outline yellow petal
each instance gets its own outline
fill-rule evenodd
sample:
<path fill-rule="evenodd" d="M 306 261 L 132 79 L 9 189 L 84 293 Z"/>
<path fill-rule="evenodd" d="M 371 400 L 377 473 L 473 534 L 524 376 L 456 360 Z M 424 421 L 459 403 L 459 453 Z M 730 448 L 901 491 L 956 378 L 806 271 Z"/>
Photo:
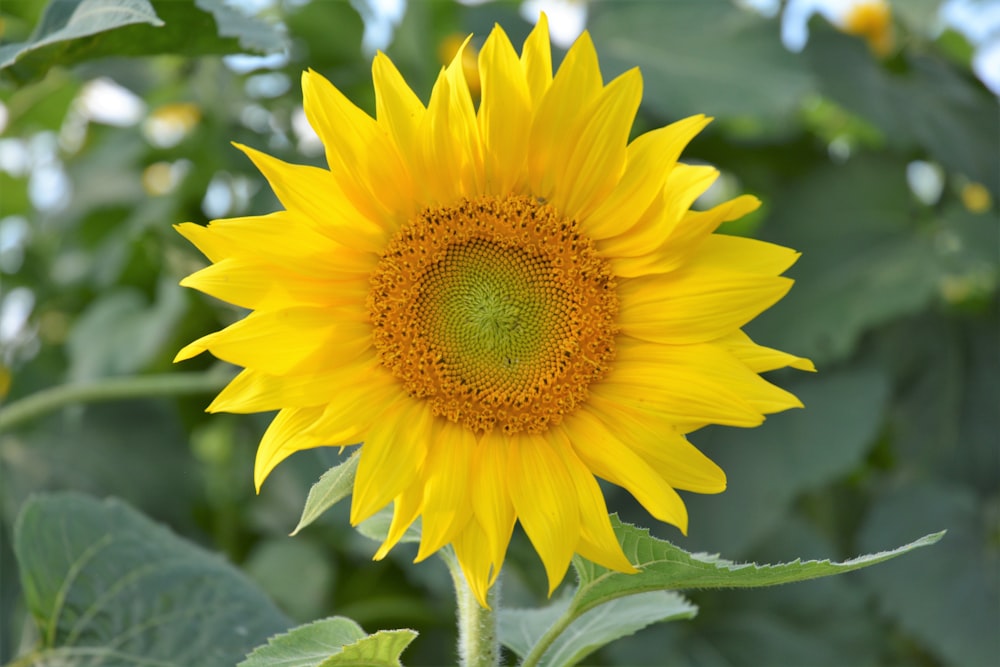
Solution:
<path fill-rule="evenodd" d="M 421 126 L 418 144 L 418 162 L 423 176 L 422 183 L 425 189 L 424 199 L 429 203 L 448 206 L 463 197 L 475 196 L 483 191 L 483 154 L 474 110 L 461 62 L 464 46 L 456 55 L 451 65 L 440 73 L 432 91 L 427 113 Z"/>
<path fill-rule="evenodd" d="M 537 106 L 530 133 L 530 154 L 528 160 L 528 183 L 533 194 L 548 200 L 556 195 L 557 173 L 562 171 L 566 154 L 572 147 L 581 125 L 586 120 L 581 113 L 602 90 L 602 80 L 593 44 L 588 33 L 584 32 L 569 50 L 551 84 Z"/>
<path fill-rule="evenodd" d="M 655 411 L 638 405 L 624 403 L 602 394 L 592 394 L 588 401 L 588 409 L 610 429 L 614 431 L 627 446 L 638 454 L 665 480 L 674 488 L 701 493 L 719 493 L 726 489 L 726 475 L 721 468 L 688 442 L 686 438 L 675 430 L 671 422 Z"/>
<path fill-rule="evenodd" d="M 376 111 L 378 123 L 387 128 L 394 140 L 402 158 L 411 167 L 414 163 L 413 154 L 418 130 L 426 109 L 420 100 L 413 92 L 389 58 L 379 51 L 373 61 L 372 72 L 376 101 Z"/>
<path fill-rule="evenodd" d="M 790 367 L 805 371 L 815 372 L 815 367 L 812 361 L 771 348 L 758 345 L 751 340 L 741 329 L 718 341 L 752 370 L 759 373 L 786 367 Z"/>
<path fill-rule="evenodd" d="M 189 222 L 173 225 L 177 231 L 195 246 L 213 263 L 229 257 L 233 254 L 233 249 L 226 241 L 211 233 L 207 227 Z"/>
<path fill-rule="evenodd" d="M 676 526 L 686 533 L 687 527 L 687 511 L 675 490 L 640 457 L 623 443 L 596 418 L 586 410 L 578 410 L 564 419 L 563 426 L 577 455 L 593 473 L 627 490 L 657 519 Z"/>
<path fill-rule="evenodd" d="M 473 481 L 471 487 L 471 499 L 476 519 L 485 533 L 491 561 L 498 564 L 502 563 L 517 519 L 508 488 L 507 465 L 507 447 L 506 436 L 491 431 L 483 436 L 477 446 L 473 468 Z M 499 572 L 499 567 L 494 575 Z"/>
<path fill-rule="evenodd" d="M 400 394 L 401 386 L 398 380 L 382 369 L 364 374 L 364 381 L 349 384 L 350 390 L 340 390 L 327 400 L 322 416 L 318 418 L 310 428 L 310 432 L 321 433 L 342 434 L 348 432 L 364 434 L 379 417 L 383 407 L 392 403 Z"/>
<path fill-rule="evenodd" d="M 487 546 L 488 542 L 484 531 L 477 521 L 473 520 L 468 522 L 465 528 L 456 538 L 453 544 L 456 556 L 466 580 L 481 606 L 488 609 L 487 598 L 488 591 L 496 577 L 502 563 L 491 562 L 490 551 Z"/>
<path fill-rule="evenodd" d="M 398 542 L 419 515 L 422 503 L 423 493 L 423 484 L 419 481 L 412 484 L 394 499 L 394 512 L 387 536 L 373 557 L 373 560 L 382 560 Z"/>
<path fill-rule="evenodd" d="M 622 572 L 633 573 L 637 571 L 626 557 L 611 526 L 603 494 L 591 471 L 583 464 L 563 434 L 559 434 L 552 444 L 561 458 L 572 479 L 579 505 L 581 524 L 580 540 L 576 550 L 587 559 L 610 569 Z"/>
<path fill-rule="evenodd" d="M 542 12 L 538 21 L 524 43 L 520 60 L 524 69 L 530 96 L 533 106 L 537 106 L 552 82 L 552 68 L 551 51 L 547 16 Z"/>
<path fill-rule="evenodd" d="M 716 339 L 729 334 L 741 327 L 782 298 L 791 287 L 792 281 L 787 278 L 754 275 L 723 270 L 694 268 L 665 274 L 647 275 L 619 282 L 620 307 L 619 318 L 622 333 L 653 342 L 672 343 L 698 343 Z"/>
<path fill-rule="evenodd" d="M 643 257 L 617 259 L 612 262 L 616 272 L 623 277 L 632 277 L 654 273 L 665 273 L 676 269 L 688 261 L 705 239 L 723 223 L 738 219 L 760 207 L 760 202 L 756 197 L 749 195 L 742 195 L 705 211 L 688 211 L 672 230 L 660 246 Z"/>
<path fill-rule="evenodd" d="M 420 546 L 416 560 L 421 561 L 452 541 L 455 535 L 462 530 L 472 515 L 469 483 L 476 446 L 476 437 L 470 429 L 443 419 L 436 419 L 434 431 L 429 443 L 424 469 L 424 491 L 422 511 L 422 532 Z"/>
<path fill-rule="evenodd" d="M 661 402 L 666 406 L 680 406 L 686 395 L 691 410 L 679 416 L 679 421 L 716 421 L 705 417 L 714 411 L 720 423 L 738 426 L 753 426 L 762 421 L 760 415 L 802 406 L 796 397 L 766 381 L 743 364 L 721 345 L 711 344 L 683 345 L 663 345 L 622 337 L 617 344 L 617 364 L 608 381 L 625 385 L 648 386 L 648 400 Z"/>
<path fill-rule="evenodd" d="M 642 95 L 642 80 L 639 70 L 635 68 L 624 73 L 604 88 L 584 114 L 585 121 L 580 131 L 566 147 L 565 158 L 561 156 L 555 192 L 551 201 L 566 217 L 577 219 L 585 218 L 611 191 L 619 181 L 625 165 L 628 138 Z"/>
<path fill-rule="evenodd" d="M 303 73 L 302 82 L 305 114 L 324 145 L 329 167 L 347 200 L 368 219 L 386 222 L 392 231 L 415 213 L 412 180 L 388 132 L 366 113 L 355 105 L 324 77 L 311 70 Z"/>
<path fill-rule="evenodd" d="M 335 303 L 334 298 L 343 298 L 344 293 L 332 288 L 330 283 L 312 280 L 257 261 L 238 258 L 227 258 L 219 261 L 182 279 L 179 285 L 192 288 L 219 299 L 244 308 L 278 308 L 292 304 L 303 304 L 318 305 Z M 360 303 L 365 303 L 363 294 Z"/>
<path fill-rule="evenodd" d="M 229 245 L 233 256 L 243 259 L 252 259 L 277 266 L 294 273 L 308 276 L 315 280 L 329 280 L 333 281 L 358 280 L 360 274 L 370 273 L 376 265 L 377 254 L 353 250 L 335 242 L 327 235 L 317 231 L 314 223 L 289 211 L 278 211 L 267 215 L 226 219 L 212 221 L 208 228 L 210 234 Z"/>
<path fill-rule="evenodd" d="M 712 234 L 705 239 L 684 265 L 685 269 L 699 269 L 703 268 L 772 276 L 779 275 L 793 265 L 800 256 L 799 252 L 786 247 L 758 240 L 722 234 Z"/>
<path fill-rule="evenodd" d="M 323 412 L 321 407 L 310 408 L 287 408 L 280 411 L 266 430 L 257 449 L 254 471 L 254 482 L 258 494 L 264 481 L 271 471 L 282 461 L 295 452 L 328 444 L 311 437 L 303 437 L 302 433 Z"/>
<path fill-rule="evenodd" d="M 508 467 L 510 494 L 519 519 L 530 540 L 541 558 L 548 577 L 550 595 L 562 580 L 568 568 L 580 534 L 580 512 L 573 481 L 560 457 L 546 438 L 536 435 L 523 435 L 510 439 Z"/>
<path fill-rule="evenodd" d="M 618 272 L 620 264 L 617 259 L 630 257 L 637 258 L 644 264 L 648 261 L 647 257 L 656 252 L 674 232 L 690 206 L 718 177 L 718 171 L 713 168 L 704 166 L 693 167 L 677 163 L 669 174 L 663 190 L 635 225 L 625 233 L 602 240 L 597 244 L 603 255 L 609 258 L 616 273 L 625 276 L 630 274 Z"/>
<path fill-rule="evenodd" d="M 612 193 L 602 201 L 593 213 L 580 219 L 582 229 L 591 239 L 603 239 L 627 232 L 662 192 L 669 174 L 684 148 L 711 120 L 702 115 L 696 115 L 641 135 L 628 146 L 626 166 L 622 177 Z"/>
<path fill-rule="evenodd" d="M 416 479 L 427 452 L 427 442 L 432 416 L 429 408 L 425 402 L 403 396 L 393 404 L 387 406 L 380 417 L 373 423 L 362 447 L 353 491 L 350 520 L 352 525 L 357 525 L 377 512 L 408 487 Z"/>
<path fill-rule="evenodd" d="M 313 372 L 277 376 L 250 369 L 243 371 L 227 385 L 207 408 L 207 412 L 225 412 L 246 413 L 276 410 L 285 407 L 309 407 L 328 403 L 344 392 L 343 387 L 360 386 L 375 373 L 385 373 L 372 350 L 368 350 L 352 359 L 346 359 L 344 364 L 318 368 Z"/>
<path fill-rule="evenodd" d="M 528 136 L 531 118 L 530 95 L 524 70 L 506 34 L 497 25 L 487 39 L 479 55 L 479 69 L 481 73 L 482 92 L 478 115 L 479 129 L 483 140 L 485 193 L 502 195 L 521 190 L 523 186 Z"/>
<path fill-rule="evenodd" d="M 330 172 L 316 167 L 288 163 L 240 144 L 233 144 L 247 155 L 266 178 L 277 196 L 286 209 L 299 214 L 312 222 L 315 230 L 350 248 L 376 253 L 380 252 L 388 240 L 385 232 L 359 213 L 339 192 L 337 181 Z"/>
<path fill-rule="evenodd" d="M 227 362 L 276 375 L 285 374 L 310 357 L 323 346 L 334 346 L 346 355 L 354 356 L 370 346 L 371 328 L 369 324 L 348 319 L 357 314 L 350 310 L 339 315 L 327 308 L 295 307 L 278 310 L 258 310 L 224 329 L 204 337 L 187 346 L 178 354 L 178 358 L 185 358 L 204 349 L 210 350 L 214 356 Z"/>

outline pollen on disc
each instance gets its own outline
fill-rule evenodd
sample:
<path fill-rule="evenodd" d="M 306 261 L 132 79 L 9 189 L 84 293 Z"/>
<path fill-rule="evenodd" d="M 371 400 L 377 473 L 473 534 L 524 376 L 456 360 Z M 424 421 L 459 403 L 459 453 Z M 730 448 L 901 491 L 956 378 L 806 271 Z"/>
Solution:
<path fill-rule="evenodd" d="M 618 302 L 612 273 L 590 240 L 579 234 L 576 223 L 528 196 L 465 200 L 453 206 L 429 209 L 403 227 L 387 247 L 372 278 L 368 304 L 379 361 L 402 382 L 409 394 L 428 401 L 434 413 L 481 433 L 497 428 L 506 433 L 542 432 L 586 400 L 589 385 L 605 375 L 614 356 Z"/>

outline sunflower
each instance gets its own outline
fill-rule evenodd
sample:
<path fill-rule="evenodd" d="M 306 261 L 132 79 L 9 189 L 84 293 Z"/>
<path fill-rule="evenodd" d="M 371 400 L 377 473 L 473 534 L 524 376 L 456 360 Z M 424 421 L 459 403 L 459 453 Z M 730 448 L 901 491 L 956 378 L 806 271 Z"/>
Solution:
<path fill-rule="evenodd" d="M 495 27 L 478 54 L 482 98 L 476 109 L 463 70 L 463 48 L 441 72 L 425 107 L 383 53 L 373 59 L 376 119 L 359 109 L 322 76 L 309 70 L 302 77 L 305 113 L 324 144 L 328 169 L 292 164 L 239 145 L 269 182 L 285 210 L 260 216 L 181 224 L 177 229 L 212 261 L 181 284 L 253 311 L 246 317 L 183 348 L 177 361 L 205 352 L 244 368 L 207 409 L 240 413 L 279 410 L 260 442 L 254 469 L 257 489 L 276 465 L 295 451 L 361 443 L 350 518 L 355 525 L 394 502 L 392 526 L 375 558 L 384 557 L 418 516 L 423 521 L 418 561 L 451 543 L 471 588 L 482 604 L 501 568 L 515 524 L 519 521 L 545 566 L 551 592 L 563 578 L 574 553 L 616 571 L 635 572 L 613 533 L 597 476 L 628 490 L 657 519 L 687 530 L 687 511 L 676 489 L 718 494 L 726 485 L 724 472 L 686 440 L 685 434 L 709 424 L 756 427 L 767 414 L 802 405 L 794 396 L 762 379 L 758 373 L 781 367 L 812 368 L 810 361 L 754 344 L 740 328 L 787 293 L 792 281 L 779 275 L 797 259 L 797 252 L 764 242 L 713 233 L 719 225 L 754 210 L 760 202 L 746 194 L 704 211 L 690 208 L 718 175 L 715 168 L 678 163 L 681 150 L 710 120 L 694 116 L 627 141 L 643 87 L 637 68 L 604 85 L 592 41 L 584 32 L 553 76 L 547 24 L 543 16 L 518 55 L 501 27 Z"/>

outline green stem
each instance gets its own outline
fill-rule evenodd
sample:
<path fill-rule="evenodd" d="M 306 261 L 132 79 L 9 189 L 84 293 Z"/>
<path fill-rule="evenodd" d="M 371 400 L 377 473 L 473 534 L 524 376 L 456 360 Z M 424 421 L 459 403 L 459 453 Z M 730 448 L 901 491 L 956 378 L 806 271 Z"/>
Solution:
<path fill-rule="evenodd" d="M 554 642 L 569 626 L 579 615 L 568 611 L 562 614 L 552 626 L 547 629 L 545 633 L 541 636 L 521 663 L 521 667 L 536 667 L 546 652 Z"/>
<path fill-rule="evenodd" d="M 42 390 L 0 408 L 0 433 L 10 430 L 15 426 L 71 404 L 138 398 L 216 392 L 231 380 L 233 375 L 229 368 L 222 366 L 202 372 L 191 372 L 138 376 L 105 378 L 89 382 L 62 385 Z"/>
<path fill-rule="evenodd" d="M 490 608 L 486 609 L 481 606 L 472 591 L 451 548 L 446 548 L 440 552 L 450 571 L 456 591 L 459 644 L 459 664 L 463 667 L 499 667 L 500 649 L 497 637 L 496 613 L 499 603 L 498 582 L 491 588 L 487 598 Z"/>

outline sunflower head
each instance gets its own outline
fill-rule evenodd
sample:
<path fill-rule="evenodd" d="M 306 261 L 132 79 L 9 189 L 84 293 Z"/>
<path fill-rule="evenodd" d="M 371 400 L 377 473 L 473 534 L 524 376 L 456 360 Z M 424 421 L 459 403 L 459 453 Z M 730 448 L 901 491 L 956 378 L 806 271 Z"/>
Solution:
<path fill-rule="evenodd" d="M 715 169 L 678 162 L 682 149 L 709 121 L 699 115 L 628 140 L 641 95 L 641 76 L 636 68 L 605 84 L 592 42 L 584 32 L 554 73 L 544 15 L 518 53 L 497 26 L 477 56 L 482 93 L 477 106 L 469 89 L 464 44 L 438 78 L 426 105 L 411 91 L 389 59 L 380 53 L 373 62 L 377 117 L 369 117 L 315 71 L 303 74 L 305 112 L 326 148 L 326 168 L 294 165 L 241 146 L 269 181 L 284 209 L 267 215 L 177 226 L 212 262 L 181 283 L 251 310 L 247 318 L 185 346 L 178 361 L 204 351 L 245 368 L 209 407 L 209 411 L 279 411 L 260 442 L 255 469 L 257 487 L 281 460 L 305 448 L 362 444 L 350 512 L 355 525 L 393 502 L 393 522 L 376 558 L 383 557 L 418 516 L 423 520 L 418 561 L 450 543 L 481 603 L 500 571 L 515 524 L 520 523 L 545 565 L 551 590 L 562 580 L 574 553 L 614 570 L 634 572 L 612 530 L 597 476 L 625 488 L 656 518 L 686 530 L 687 514 L 677 489 L 714 494 L 726 488 L 724 472 L 688 442 L 684 435 L 709 424 L 755 427 L 768 414 L 801 405 L 795 397 L 761 378 L 759 373 L 786 366 L 812 370 L 810 361 L 755 344 L 740 328 L 787 293 L 792 281 L 781 276 L 798 253 L 764 242 L 714 233 L 718 226 L 757 208 L 757 199 L 745 195 L 704 211 L 691 206 L 718 175 Z"/>

